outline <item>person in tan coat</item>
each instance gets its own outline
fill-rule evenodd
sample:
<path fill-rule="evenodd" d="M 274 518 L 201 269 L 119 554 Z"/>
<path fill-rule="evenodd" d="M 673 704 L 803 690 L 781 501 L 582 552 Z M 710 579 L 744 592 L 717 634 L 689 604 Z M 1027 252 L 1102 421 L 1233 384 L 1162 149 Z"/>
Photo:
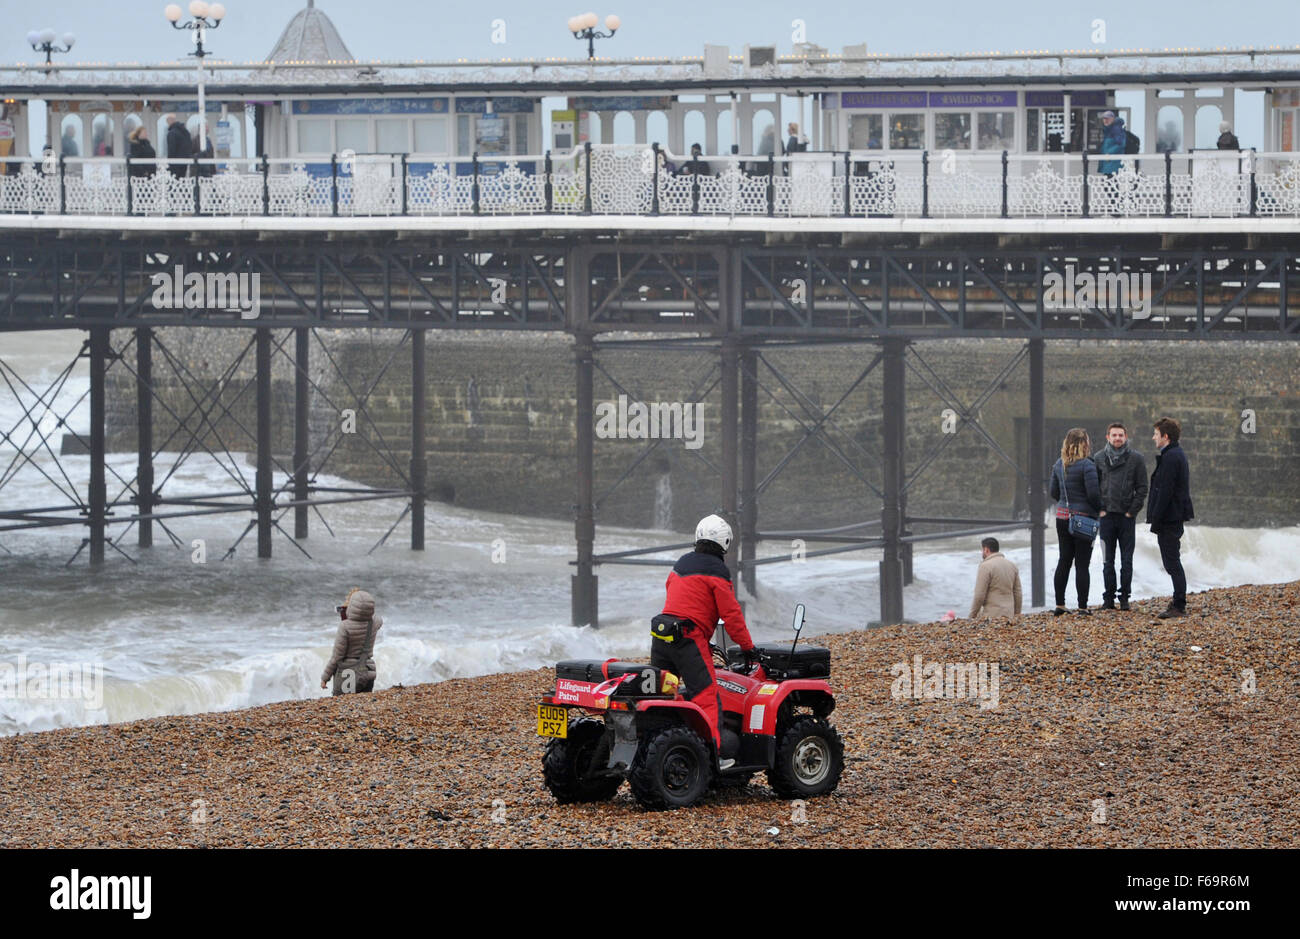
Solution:
<path fill-rule="evenodd" d="M 981 541 L 982 561 L 978 570 L 975 591 L 969 618 L 1018 617 L 1022 609 L 1022 591 L 1018 567 L 999 552 L 999 543 L 995 538 L 989 537 Z"/>
<path fill-rule="evenodd" d="M 377 673 L 372 653 L 376 636 L 382 625 L 382 618 L 375 615 L 375 600 L 369 593 L 354 587 L 344 605 L 338 608 L 342 619 L 337 631 L 331 656 L 322 674 L 321 689 L 325 689 L 332 677 L 334 695 L 356 692 L 371 692 Z"/>

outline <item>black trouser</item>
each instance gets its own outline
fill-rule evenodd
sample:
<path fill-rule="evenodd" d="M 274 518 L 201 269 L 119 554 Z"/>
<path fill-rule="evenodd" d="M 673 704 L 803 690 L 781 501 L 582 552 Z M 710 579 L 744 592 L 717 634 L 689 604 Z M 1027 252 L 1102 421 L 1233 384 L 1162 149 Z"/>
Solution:
<path fill-rule="evenodd" d="M 1081 610 L 1086 608 L 1090 583 L 1089 574 L 1089 567 L 1093 546 L 1092 539 L 1076 537 L 1069 532 L 1067 519 L 1056 519 L 1056 525 L 1058 537 L 1059 558 L 1054 577 L 1056 607 L 1065 607 L 1065 597 L 1071 566 L 1075 571 L 1075 577 L 1078 605 Z"/>
<path fill-rule="evenodd" d="M 1180 541 L 1184 531 L 1183 523 L 1167 523 L 1158 527 L 1156 531 L 1163 567 L 1171 577 L 1173 594 L 1170 605 L 1183 609 L 1186 603 L 1186 577 L 1180 558 Z"/>
<path fill-rule="evenodd" d="M 711 656 L 706 659 L 707 641 L 701 646 L 696 629 L 672 642 L 652 637 L 651 666 L 658 668 L 664 668 L 678 676 L 684 684 L 686 698 L 699 706 L 712 725 L 715 745 L 720 746 L 720 732 L 722 707 Z"/>
<path fill-rule="evenodd" d="M 1104 548 L 1103 574 L 1105 587 L 1104 600 L 1108 602 L 1116 597 L 1115 553 L 1118 544 L 1121 561 L 1118 595 L 1120 600 L 1128 600 L 1131 593 L 1132 565 L 1135 543 L 1135 519 L 1123 513 L 1108 513 L 1100 518 L 1099 536 Z"/>

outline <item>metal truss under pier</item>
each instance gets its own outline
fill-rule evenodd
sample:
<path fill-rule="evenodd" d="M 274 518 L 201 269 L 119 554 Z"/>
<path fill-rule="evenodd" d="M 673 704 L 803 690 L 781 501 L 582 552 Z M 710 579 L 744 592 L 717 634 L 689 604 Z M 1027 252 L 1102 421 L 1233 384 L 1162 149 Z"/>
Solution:
<path fill-rule="evenodd" d="M 762 541 L 799 537 L 818 545 L 808 555 L 881 549 L 881 620 L 900 622 L 912 543 L 962 534 L 1029 528 L 1032 540 L 1032 603 L 1044 601 L 1045 421 L 1043 360 L 1046 342 L 1054 339 L 1295 341 L 1300 335 L 1291 287 L 1300 273 L 1300 239 L 1219 231 L 1177 237 L 1155 234 L 861 234 L 849 245 L 843 233 L 736 233 L 561 230 L 547 232 L 465 231 L 114 232 L 67 230 L 0 232 L 0 330 L 83 329 L 89 332 L 92 473 L 87 493 L 65 492 L 66 505 L 0 510 L 0 529 L 84 524 L 92 563 L 104 561 L 109 525 L 135 524 L 141 547 L 151 543 L 153 524 L 184 514 L 253 510 L 260 557 L 269 557 L 280 517 L 294 510 L 296 543 L 305 535 L 308 513 L 329 502 L 398 498 L 412 519 L 412 548 L 423 546 L 425 334 L 429 328 L 566 332 L 574 337 L 576 384 L 574 623 L 598 623 L 596 568 L 601 564 L 662 563 L 637 553 L 599 554 L 595 551 L 594 382 L 619 347 L 708 350 L 721 394 L 721 447 L 715 459 L 719 505 L 738 531 L 740 576 L 752 593 L 758 567 L 780 559 L 757 555 Z M 161 326 L 250 329 L 257 420 L 245 429 L 258 459 L 254 486 L 168 505 L 155 471 L 152 421 L 154 352 L 162 354 L 182 382 L 189 380 L 152 331 Z M 399 489 L 330 491 L 312 484 L 329 455 L 309 449 L 307 359 L 315 327 L 397 328 L 403 335 L 391 354 L 412 356 L 411 460 Z M 910 463 L 904 451 L 903 415 L 909 372 L 1013 467 L 1027 495 L 1028 518 L 970 519 L 908 515 L 906 493 L 948 443 Z M 761 497 L 788 457 L 763 479 L 757 477 L 758 405 L 779 387 L 805 442 L 816 439 L 881 502 L 880 517 L 831 529 L 793 532 L 762 531 L 757 522 Z M 820 407 L 764 353 L 774 348 L 824 343 L 873 345 L 855 385 L 878 372 L 882 393 L 882 447 L 873 454 L 831 436 L 838 406 Z M 923 342 L 973 337 L 1017 338 L 1024 343 L 976 401 L 962 401 L 925 362 Z M 138 474 L 109 499 L 104 462 L 106 371 L 135 364 L 140 440 Z M 977 423 L 979 407 L 1022 364 L 1029 368 L 1029 467 L 1021 467 Z M 295 366 L 294 458 L 276 490 L 271 445 L 271 362 L 279 354 Z M 158 276 L 258 277 L 256 314 L 200 292 L 200 303 L 158 304 Z M 194 453 L 217 416 L 233 420 L 229 407 L 195 392 L 193 413 L 171 416 L 191 430 L 181 452 Z M 112 330 L 133 329 L 134 357 L 111 345 Z M 1 428 L 24 460 L 32 449 L 18 428 Z M 351 389 L 359 420 L 385 366 L 369 388 Z M 29 388 L 26 424 L 49 396 Z M 12 393 L 25 400 L 10 368 L 0 367 Z"/>

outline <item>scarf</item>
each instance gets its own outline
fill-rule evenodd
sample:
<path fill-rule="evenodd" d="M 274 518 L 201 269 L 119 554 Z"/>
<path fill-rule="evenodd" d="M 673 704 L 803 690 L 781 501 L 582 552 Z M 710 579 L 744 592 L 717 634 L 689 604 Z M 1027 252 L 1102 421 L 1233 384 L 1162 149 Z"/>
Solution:
<path fill-rule="evenodd" d="M 1118 449 L 1114 449 L 1108 442 L 1104 447 L 1101 455 L 1105 459 L 1108 466 L 1113 469 L 1122 464 L 1127 458 L 1130 452 L 1128 442 Z"/>

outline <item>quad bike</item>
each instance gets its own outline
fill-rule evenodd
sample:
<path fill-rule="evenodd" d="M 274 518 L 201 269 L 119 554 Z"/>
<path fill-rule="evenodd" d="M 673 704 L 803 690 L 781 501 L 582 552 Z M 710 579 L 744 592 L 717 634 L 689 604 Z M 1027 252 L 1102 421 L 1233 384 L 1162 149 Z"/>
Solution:
<path fill-rule="evenodd" d="M 678 676 L 664 669 L 626 661 L 573 660 L 556 663 L 556 689 L 539 703 L 537 735 L 550 738 L 543 757 L 543 780 L 559 804 L 610 800 L 626 778 L 637 801 L 648 809 L 682 808 L 697 803 L 712 786 L 743 786 L 761 769 L 774 791 L 783 798 L 807 798 L 829 793 L 837 787 L 844 766 L 842 738 L 827 719 L 836 704 L 829 683 L 830 650 L 796 645 L 804 623 L 804 605 L 799 603 L 794 613 L 794 643 L 756 644 L 757 661 L 747 666 L 739 649 L 713 649 L 726 666 L 717 670 L 721 707 L 721 753 L 702 709 L 684 697 Z M 735 760 L 726 770 L 718 768 L 721 760 Z"/>

